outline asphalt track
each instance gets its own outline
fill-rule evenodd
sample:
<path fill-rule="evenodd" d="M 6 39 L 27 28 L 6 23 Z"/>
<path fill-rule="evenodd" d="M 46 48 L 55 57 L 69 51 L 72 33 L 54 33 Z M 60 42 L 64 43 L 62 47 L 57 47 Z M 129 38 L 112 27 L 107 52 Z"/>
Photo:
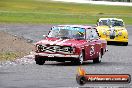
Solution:
<path fill-rule="evenodd" d="M 81 86 L 76 83 L 76 78 L 77 70 L 79 66 L 72 65 L 71 63 L 67 62 L 68 63 L 52 62 L 46 62 L 45 65 L 41 66 L 37 65 L 33 62 L 33 63 L 12 65 L 0 67 L 0 88 L 43 88 L 47 87 L 51 88 L 62 87 L 79 87 Z M 132 26 L 127 26 L 127 28 L 129 35 L 129 45 L 127 46 L 112 45 L 108 45 L 108 50 L 109 50 L 103 57 L 102 62 L 98 64 L 94 64 L 91 62 L 85 62 L 80 66 L 85 69 L 87 73 L 92 74 L 110 74 L 108 73 L 115 74 L 128 74 L 132 75 Z M 30 40 L 33 40 L 33 42 L 37 41 L 41 39 L 43 34 L 47 34 L 49 30 L 52 25 L 42 25 L 18 24 L 0 24 L 0 30 L 3 30 L 17 36 L 20 36 Z M 83 87 L 128 87 L 132 87 L 132 82 L 128 84 L 87 84 L 81 87 Z"/>

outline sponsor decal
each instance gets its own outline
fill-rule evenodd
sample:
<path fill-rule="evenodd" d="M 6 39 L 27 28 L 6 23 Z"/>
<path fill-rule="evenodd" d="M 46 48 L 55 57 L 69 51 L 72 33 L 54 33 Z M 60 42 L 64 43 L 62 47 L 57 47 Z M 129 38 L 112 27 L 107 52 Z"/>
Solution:
<path fill-rule="evenodd" d="M 102 84 L 107 83 L 105 84 L 110 83 L 108 84 L 112 83 L 116 84 L 115 83 L 121 84 L 119 83 L 124 84 L 122 83 L 126 84 L 124 83 L 130 83 L 131 81 L 131 76 L 128 74 L 87 74 L 84 69 L 83 69 L 80 67 L 79 66 L 78 73 L 76 76 L 76 80 L 79 85 L 83 85 L 87 83 L 104 83 Z"/>

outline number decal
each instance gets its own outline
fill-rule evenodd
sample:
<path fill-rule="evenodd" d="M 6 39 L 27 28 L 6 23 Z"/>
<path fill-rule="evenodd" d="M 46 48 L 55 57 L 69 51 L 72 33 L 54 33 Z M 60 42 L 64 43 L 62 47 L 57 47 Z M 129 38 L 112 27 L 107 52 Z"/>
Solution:
<path fill-rule="evenodd" d="M 91 46 L 90 51 L 90 56 L 93 56 L 95 52 L 94 47 L 95 46 Z"/>

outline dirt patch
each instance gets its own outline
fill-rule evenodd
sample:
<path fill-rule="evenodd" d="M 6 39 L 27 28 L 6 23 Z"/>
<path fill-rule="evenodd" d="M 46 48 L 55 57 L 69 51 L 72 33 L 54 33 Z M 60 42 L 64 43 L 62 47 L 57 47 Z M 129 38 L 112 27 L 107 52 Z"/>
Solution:
<path fill-rule="evenodd" d="M 23 38 L 20 38 L 16 36 L 14 36 L 2 31 L 0 31 L 0 60 L 15 60 L 13 59 L 24 57 L 22 56 L 28 55 L 32 50 L 33 52 L 34 46 L 34 45 L 30 43 L 26 42 L 28 41 Z"/>

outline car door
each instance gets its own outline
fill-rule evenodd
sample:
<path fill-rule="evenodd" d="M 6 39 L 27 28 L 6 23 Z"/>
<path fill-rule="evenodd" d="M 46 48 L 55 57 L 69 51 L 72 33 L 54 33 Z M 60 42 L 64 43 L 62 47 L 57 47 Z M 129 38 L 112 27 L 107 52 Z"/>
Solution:
<path fill-rule="evenodd" d="M 92 60 L 94 58 L 95 50 L 95 45 L 93 36 L 92 31 L 92 29 L 90 28 L 86 30 L 86 35 L 87 45 L 85 47 L 86 51 L 85 49 L 86 54 L 86 58 L 90 60 Z"/>
<path fill-rule="evenodd" d="M 93 38 L 92 42 L 94 46 L 94 53 L 92 57 L 93 58 L 97 58 L 99 53 L 101 50 L 101 41 L 100 41 L 98 33 L 96 29 L 94 27 L 91 32 L 93 33 L 91 33 Z"/>

